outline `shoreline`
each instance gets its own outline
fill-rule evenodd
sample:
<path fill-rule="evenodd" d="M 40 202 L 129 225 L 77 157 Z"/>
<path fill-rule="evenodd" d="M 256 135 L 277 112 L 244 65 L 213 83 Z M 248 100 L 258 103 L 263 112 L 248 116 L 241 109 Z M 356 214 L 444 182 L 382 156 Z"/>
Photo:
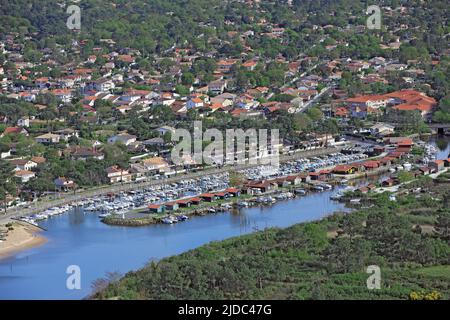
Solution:
<path fill-rule="evenodd" d="M 47 243 L 48 239 L 40 234 L 42 230 L 36 227 L 29 225 L 25 225 L 15 221 L 12 225 L 14 229 L 8 232 L 4 241 L 0 242 L 0 261 L 9 258 L 22 251 L 40 246 Z M 6 230 L 5 226 L 3 225 L 1 230 Z"/>

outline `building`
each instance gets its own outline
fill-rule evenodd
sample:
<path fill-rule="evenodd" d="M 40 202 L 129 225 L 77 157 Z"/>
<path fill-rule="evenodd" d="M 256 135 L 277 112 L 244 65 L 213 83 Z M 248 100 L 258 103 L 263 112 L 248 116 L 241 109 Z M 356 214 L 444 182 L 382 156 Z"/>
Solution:
<path fill-rule="evenodd" d="M 155 157 L 147 159 L 146 159 L 142 161 L 143 166 L 145 167 L 147 171 L 152 172 L 159 172 L 164 171 L 169 168 L 169 164 L 161 157 Z"/>
<path fill-rule="evenodd" d="M 15 159 L 10 161 L 10 162 L 14 167 L 15 165 L 15 171 L 20 171 L 18 170 L 27 171 L 32 170 L 32 169 L 37 167 L 38 164 L 35 162 L 30 160 L 20 159 Z"/>
<path fill-rule="evenodd" d="M 66 177 L 59 177 L 54 180 L 55 187 L 56 187 L 60 190 L 62 190 L 67 191 L 67 190 L 75 188 L 76 185 L 75 184 L 73 180 L 65 178 Z"/>
<path fill-rule="evenodd" d="M 160 134 L 158 135 L 163 136 L 167 133 L 173 134 L 174 133 L 176 129 L 172 127 L 168 126 L 163 126 L 156 129 L 156 131 Z"/>
<path fill-rule="evenodd" d="M 115 135 L 109 138 L 108 139 L 108 144 L 114 144 L 118 142 L 122 143 L 127 146 L 137 141 L 137 137 L 133 135 L 131 135 L 124 133 L 120 133 L 122 134 Z"/>
<path fill-rule="evenodd" d="M 216 200 L 216 196 L 217 195 L 213 194 L 205 193 L 207 194 L 203 194 L 199 196 L 202 199 L 207 202 L 212 202 Z"/>
<path fill-rule="evenodd" d="M 393 125 L 382 123 L 378 123 L 373 126 L 370 129 L 372 135 L 377 135 L 384 136 L 392 134 L 395 132 L 395 128 Z"/>
<path fill-rule="evenodd" d="M 55 144 L 60 142 L 60 135 L 51 133 L 47 133 L 39 136 L 35 138 L 35 141 L 39 143 L 46 144 Z"/>
<path fill-rule="evenodd" d="M 150 213 L 163 213 L 165 209 L 165 206 L 162 204 L 151 204 L 147 206 L 149 207 L 148 208 Z"/>
<path fill-rule="evenodd" d="M 216 80 L 218 81 L 214 81 L 208 84 L 208 91 L 212 92 L 211 93 L 216 95 L 221 94 L 224 92 L 227 87 L 227 82 L 222 80 Z"/>
<path fill-rule="evenodd" d="M 428 163 L 428 165 L 432 171 L 437 172 L 438 172 L 444 169 L 445 165 L 445 164 L 444 160 L 436 160 Z"/>
<path fill-rule="evenodd" d="M 335 174 L 352 174 L 356 172 L 357 171 L 357 167 L 353 165 L 338 165 L 331 171 Z"/>
<path fill-rule="evenodd" d="M 170 211 L 175 211 L 179 209 L 179 204 L 176 202 L 169 202 L 165 204 L 165 208 Z"/>
<path fill-rule="evenodd" d="M 56 134 L 60 136 L 60 140 L 68 141 L 71 138 L 79 138 L 79 132 L 76 130 L 70 128 L 66 128 L 66 129 L 59 130 L 54 132 L 54 134 Z"/>
<path fill-rule="evenodd" d="M 22 127 L 7 127 L 4 131 L 1 136 L 2 137 L 6 135 L 17 135 L 22 134 L 26 136 L 28 136 L 28 134 L 27 130 Z"/>
<path fill-rule="evenodd" d="M 113 166 L 106 169 L 107 178 L 108 178 L 110 183 L 116 183 L 120 182 L 124 183 L 129 182 L 132 180 L 132 176 L 129 172 L 128 170 L 121 169 L 121 168 L 117 166 Z"/>
<path fill-rule="evenodd" d="M 18 178 L 20 179 L 22 183 L 26 183 L 35 177 L 35 173 L 31 171 L 25 170 L 19 170 L 14 173 L 14 177 Z"/>

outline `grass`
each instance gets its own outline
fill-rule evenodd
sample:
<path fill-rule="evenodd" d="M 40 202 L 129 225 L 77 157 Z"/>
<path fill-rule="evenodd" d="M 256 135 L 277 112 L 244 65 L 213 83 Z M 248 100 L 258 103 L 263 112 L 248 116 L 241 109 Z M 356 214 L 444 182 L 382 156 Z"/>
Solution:
<path fill-rule="evenodd" d="M 434 266 L 421 268 L 414 271 L 414 273 L 420 275 L 431 278 L 438 278 L 450 281 L 450 265 L 444 265 L 440 266 Z"/>

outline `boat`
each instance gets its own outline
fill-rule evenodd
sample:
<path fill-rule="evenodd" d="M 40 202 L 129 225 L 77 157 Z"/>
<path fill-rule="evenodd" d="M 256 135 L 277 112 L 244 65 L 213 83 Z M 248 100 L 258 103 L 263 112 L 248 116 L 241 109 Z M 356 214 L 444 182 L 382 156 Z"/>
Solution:
<path fill-rule="evenodd" d="M 296 189 L 295 192 L 296 194 L 301 195 L 306 195 L 306 191 L 303 189 Z"/>
<path fill-rule="evenodd" d="M 172 219 L 168 218 L 163 218 L 162 221 L 162 223 L 167 224 L 172 224 L 174 223 Z"/>
<path fill-rule="evenodd" d="M 322 186 L 318 185 L 317 185 L 313 187 L 313 190 L 318 191 L 324 191 L 324 188 Z"/>
<path fill-rule="evenodd" d="M 182 215 L 177 217 L 178 221 L 185 221 L 189 219 L 189 217 L 185 215 Z"/>
<path fill-rule="evenodd" d="M 104 218 L 112 216 L 111 215 L 111 213 L 105 213 L 103 214 L 99 214 L 99 218 Z"/>
<path fill-rule="evenodd" d="M 238 202 L 237 205 L 240 207 L 248 207 L 249 205 L 249 203 L 245 201 L 240 201 L 242 202 Z"/>
<path fill-rule="evenodd" d="M 343 195 L 338 193 L 339 194 L 337 194 L 330 196 L 330 199 L 336 201 L 342 199 Z"/>

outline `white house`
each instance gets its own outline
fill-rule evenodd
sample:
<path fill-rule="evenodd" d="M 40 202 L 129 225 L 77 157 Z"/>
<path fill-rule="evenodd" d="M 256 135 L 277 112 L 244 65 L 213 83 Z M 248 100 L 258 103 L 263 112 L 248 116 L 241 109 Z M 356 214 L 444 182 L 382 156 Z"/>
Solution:
<path fill-rule="evenodd" d="M 56 134 L 51 133 L 47 133 L 39 136 L 35 138 L 35 141 L 39 143 L 46 144 L 54 144 L 59 143 L 60 140 L 60 136 Z"/>
<path fill-rule="evenodd" d="M 203 100 L 197 97 L 189 100 L 186 104 L 187 109 L 198 108 L 205 106 Z"/>
<path fill-rule="evenodd" d="M 39 165 L 35 162 L 30 160 L 22 159 L 15 159 L 10 161 L 10 162 L 14 167 L 15 165 L 15 171 L 20 171 L 20 170 L 24 171 L 24 170 L 28 171 L 32 169 L 37 167 Z"/>
<path fill-rule="evenodd" d="M 130 174 L 128 170 L 126 170 L 122 169 L 117 166 L 113 166 L 106 169 L 107 177 L 108 178 L 110 183 L 127 182 L 131 181 L 132 179 L 132 175 Z"/>
<path fill-rule="evenodd" d="M 120 133 L 122 134 L 115 135 L 109 138 L 108 139 L 108 144 L 115 144 L 116 142 L 120 142 L 126 145 L 127 146 L 137 141 L 137 137 L 133 135 L 131 135 L 124 133 Z"/>
<path fill-rule="evenodd" d="M 35 173 L 30 171 L 24 170 L 19 170 L 15 172 L 14 177 L 19 178 L 23 184 L 29 181 L 33 178 L 35 177 Z"/>

